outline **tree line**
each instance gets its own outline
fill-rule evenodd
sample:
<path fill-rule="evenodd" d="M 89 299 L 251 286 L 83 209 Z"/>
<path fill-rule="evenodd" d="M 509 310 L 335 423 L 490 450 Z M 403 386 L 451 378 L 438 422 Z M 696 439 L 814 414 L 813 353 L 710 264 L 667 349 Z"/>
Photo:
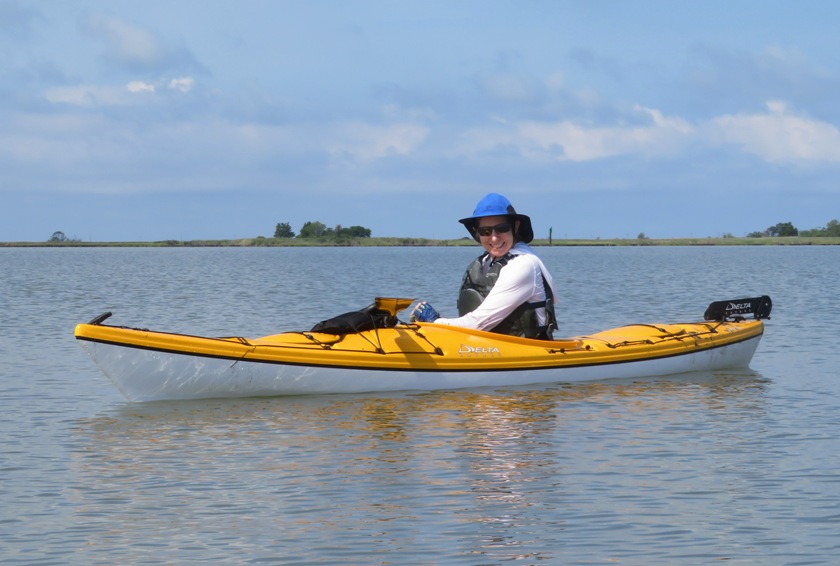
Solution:
<path fill-rule="evenodd" d="M 48 240 L 48 242 L 57 242 L 61 243 L 78 242 L 82 241 L 78 238 L 73 238 L 66 236 L 63 231 L 55 231 Z"/>
<path fill-rule="evenodd" d="M 317 221 L 309 221 L 304 223 L 298 234 L 293 231 L 290 224 L 286 222 L 276 224 L 273 238 L 291 238 L 333 240 L 348 240 L 354 238 L 370 238 L 372 234 L 371 229 L 356 225 L 357 226 L 344 227 L 339 224 L 333 228 L 327 227 L 324 223 Z M 790 222 L 779 223 L 764 230 L 752 232 L 745 236 L 749 238 L 802 236 L 800 237 L 840 237 L 840 221 L 834 218 L 823 227 L 800 231 Z M 68 237 L 63 231 L 55 231 L 47 242 L 66 243 L 80 242 L 80 238 Z M 637 239 L 648 239 L 644 233 L 640 233 Z M 733 238 L 731 234 L 726 234 L 723 238 Z"/>
<path fill-rule="evenodd" d="M 788 237 L 792 236 L 815 237 L 840 237 L 840 221 L 833 219 L 824 227 L 800 231 L 790 222 L 779 223 L 773 226 L 768 227 L 765 231 L 758 231 L 747 234 L 747 237 L 753 238 L 768 237 Z"/>
<path fill-rule="evenodd" d="M 357 226 L 343 227 L 339 224 L 333 228 L 327 227 L 324 223 L 317 221 L 309 221 L 304 223 L 297 235 L 295 233 L 288 222 L 278 223 L 275 229 L 274 238 L 311 238 L 334 239 L 363 238 L 370 238 L 372 233 L 370 229 L 362 226 Z"/>

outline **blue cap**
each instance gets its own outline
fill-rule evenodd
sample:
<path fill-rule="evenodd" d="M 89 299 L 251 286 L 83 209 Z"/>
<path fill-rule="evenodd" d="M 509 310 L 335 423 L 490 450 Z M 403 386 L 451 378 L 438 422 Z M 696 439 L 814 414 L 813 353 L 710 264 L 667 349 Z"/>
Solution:
<path fill-rule="evenodd" d="M 516 235 L 517 239 L 526 243 L 532 242 L 534 235 L 530 219 L 527 215 L 518 214 L 507 198 L 499 194 L 494 193 L 490 193 L 480 200 L 476 206 L 472 216 L 465 218 L 459 220 L 467 229 L 476 241 L 480 241 L 476 232 L 477 222 L 479 218 L 491 216 L 508 216 L 512 217 L 520 222 L 519 229 Z"/>

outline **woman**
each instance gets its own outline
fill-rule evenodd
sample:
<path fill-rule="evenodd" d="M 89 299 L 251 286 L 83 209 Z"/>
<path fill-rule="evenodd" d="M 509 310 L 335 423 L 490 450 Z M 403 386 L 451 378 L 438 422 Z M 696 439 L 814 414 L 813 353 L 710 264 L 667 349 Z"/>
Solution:
<path fill-rule="evenodd" d="M 464 327 L 532 338 L 551 339 L 551 333 L 556 327 L 556 319 L 553 306 L 556 300 L 556 294 L 552 278 L 544 265 L 527 244 L 532 241 L 534 235 L 529 216 L 517 213 L 507 198 L 492 192 L 479 201 L 472 216 L 459 220 L 486 251 L 470 264 L 465 274 L 458 300 L 459 318 L 441 318 L 437 311 L 426 302 L 419 303 L 412 312 L 411 320 Z"/>

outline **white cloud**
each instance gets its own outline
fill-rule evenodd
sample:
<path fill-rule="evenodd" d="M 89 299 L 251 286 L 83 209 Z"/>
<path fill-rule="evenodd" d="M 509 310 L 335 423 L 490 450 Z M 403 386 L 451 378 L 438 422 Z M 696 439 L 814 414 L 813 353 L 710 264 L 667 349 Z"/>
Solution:
<path fill-rule="evenodd" d="M 201 147 L 200 155 L 218 154 L 234 161 L 253 161 L 274 160 L 279 154 L 287 157 L 306 154 L 327 154 L 334 164 L 360 164 L 396 155 L 407 155 L 417 150 L 427 138 L 430 129 L 425 126 L 409 122 L 403 122 L 381 125 L 358 121 L 327 124 L 304 123 L 292 125 L 268 125 L 257 123 L 240 123 L 216 120 L 205 124 L 183 124 L 177 128 L 161 132 L 161 137 L 170 140 L 176 140 L 191 147 Z"/>
<path fill-rule="evenodd" d="M 179 91 L 183 93 L 187 93 L 193 88 L 194 84 L 194 79 L 191 77 L 181 77 L 174 79 L 170 80 L 168 86 L 170 89 Z"/>
<path fill-rule="evenodd" d="M 347 122 L 336 126 L 330 134 L 325 146 L 326 150 L 334 156 L 347 156 L 366 161 L 398 154 L 405 155 L 410 153 L 420 145 L 426 138 L 429 132 L 429 127 L 413 123 L 400 123 L 381 126 L 358 122 Z"/>
<path fill-rule="evenodd" d="M 127 90 L 132 93 L 155 92 L 156 88 L 155 85 L 142 81 L 132 81 L 126 85 Z"/>
<path fill-rule="evenodd" d="M 45 91 L 45 98 L 52 103 L 86 107 L 125 106 L 141 104 L 151 99 L 137 95 L 156 94 L 163 85 L 171 90 L 187 94 L 193 87 L 195 81 L 190 77 L 181 77 L 167 81 L 160 81 L 156 83 L 139 80 L 129 82 L 123 87 L 95 85 L 80 85 L 52 88 Z"/>
<path fill-rule="evenodd" d="M 493 125 L 466 130 L 456 151 L 463 154 L 475 156 L 504 149 L 514 151 L 530 161 L 548 161 L 553 160 L 582 162 L 624 155 L 650 158 L 679 156 L 681 152 L 691 145 L 719 148 L 735 145 L 745 151 L 771 163 L 795 164 L 812 163 L 840 163 L 840 129 L 833 124 L 792 114 L 783 102 L 769 101 L 765 113 L 718 116 L 709 121 L 693 124 L 680 117 L 666 116 L 659 110 L 637 106 L 635 110 L 648 116 L 648 124 L 594 126 L 569 120 L 559 122 L 511 121 L 493 117 Z"/>
<path fill-rule="evenodd" d="M 719 143 L 735 144 L 769 162 L 780 163 L 813 162 L 840 162 L 840 130 L 832 124 L 790 114 L 785 103 L 778 101 L 769 101 L 767 105 L 768 112 L 761 114 L 748 114 L 726 115 L 714 119 L 710 125 L 710 139 Z"/>
<path fill-rule="evenodd" d="M 474 129 L 466 133 L 464 151 L 471 153 L 493 150 L 498 147 L 516 148 L 523 156 L 533 160 L 548 160 L 586 161 L 619 155 L 635 154 L 644 155 L 656 155 L 671 154 L 690 141 L 695 129 L 684 119 L 663 116 L 660 111 L 637 106 L 636 110 L 650 116 L 650 124 L 638 126 L 591 127 L 569 121 L 557 122 L 517 121 L 508 122 L 497 120 L 498 126 Z"/>
<path fill-rule="evenodd" d="M 38 178 L 61 179 L 53 188 L 68 191 L 98 192 L 113 194 L 143 191 L 147 189 L 162 190 L 213 189 L 247 184 L 253 187 L 275 187 L 278 163 L 290 164 L 314 159 L 322 165 L 326 156 L 332 169 L 340 175 L 354 171 L 362 171 L 380 159 L 407 155 L 419 149 L 427 137 L 428 128 L 411 122 L 382 123 L 346 122 L 327 124 L 306 123 L 291 125 L 246 124 L 219 119 L 171 122 L 148 122 L 148 128 L 128 128 L 115 124 L 108 113 L 70 112 L 28 118 L 14 123 L 15 132 L 27 131 L 27 135 L 0 133 L 0 158 L 13 156 L 19 169 L 38 168 L 45 173 Z M 88 171 L 107 171 L 114 173 L 92 179 Z M 138 172 L 153 170 L 157 173 L 150 178 Z M 294 174 L 294 168 L 283 167 L 283 175 Z M 192 172 L 189 176 L 181 175 L 186 168 Z M 176 154 L 178 167 L 171 167 Z"/>

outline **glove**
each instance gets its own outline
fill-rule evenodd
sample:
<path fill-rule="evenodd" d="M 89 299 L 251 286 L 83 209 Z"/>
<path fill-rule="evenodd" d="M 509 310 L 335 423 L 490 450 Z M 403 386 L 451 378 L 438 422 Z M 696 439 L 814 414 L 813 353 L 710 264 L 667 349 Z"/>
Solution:
<path fill-rule="evenodd" d="M 424 301 L 418 304 L 413 310 L 410 316 L 410 322 L 433 322 L 440 317 L 439 313 L 429 304 Z"/>

